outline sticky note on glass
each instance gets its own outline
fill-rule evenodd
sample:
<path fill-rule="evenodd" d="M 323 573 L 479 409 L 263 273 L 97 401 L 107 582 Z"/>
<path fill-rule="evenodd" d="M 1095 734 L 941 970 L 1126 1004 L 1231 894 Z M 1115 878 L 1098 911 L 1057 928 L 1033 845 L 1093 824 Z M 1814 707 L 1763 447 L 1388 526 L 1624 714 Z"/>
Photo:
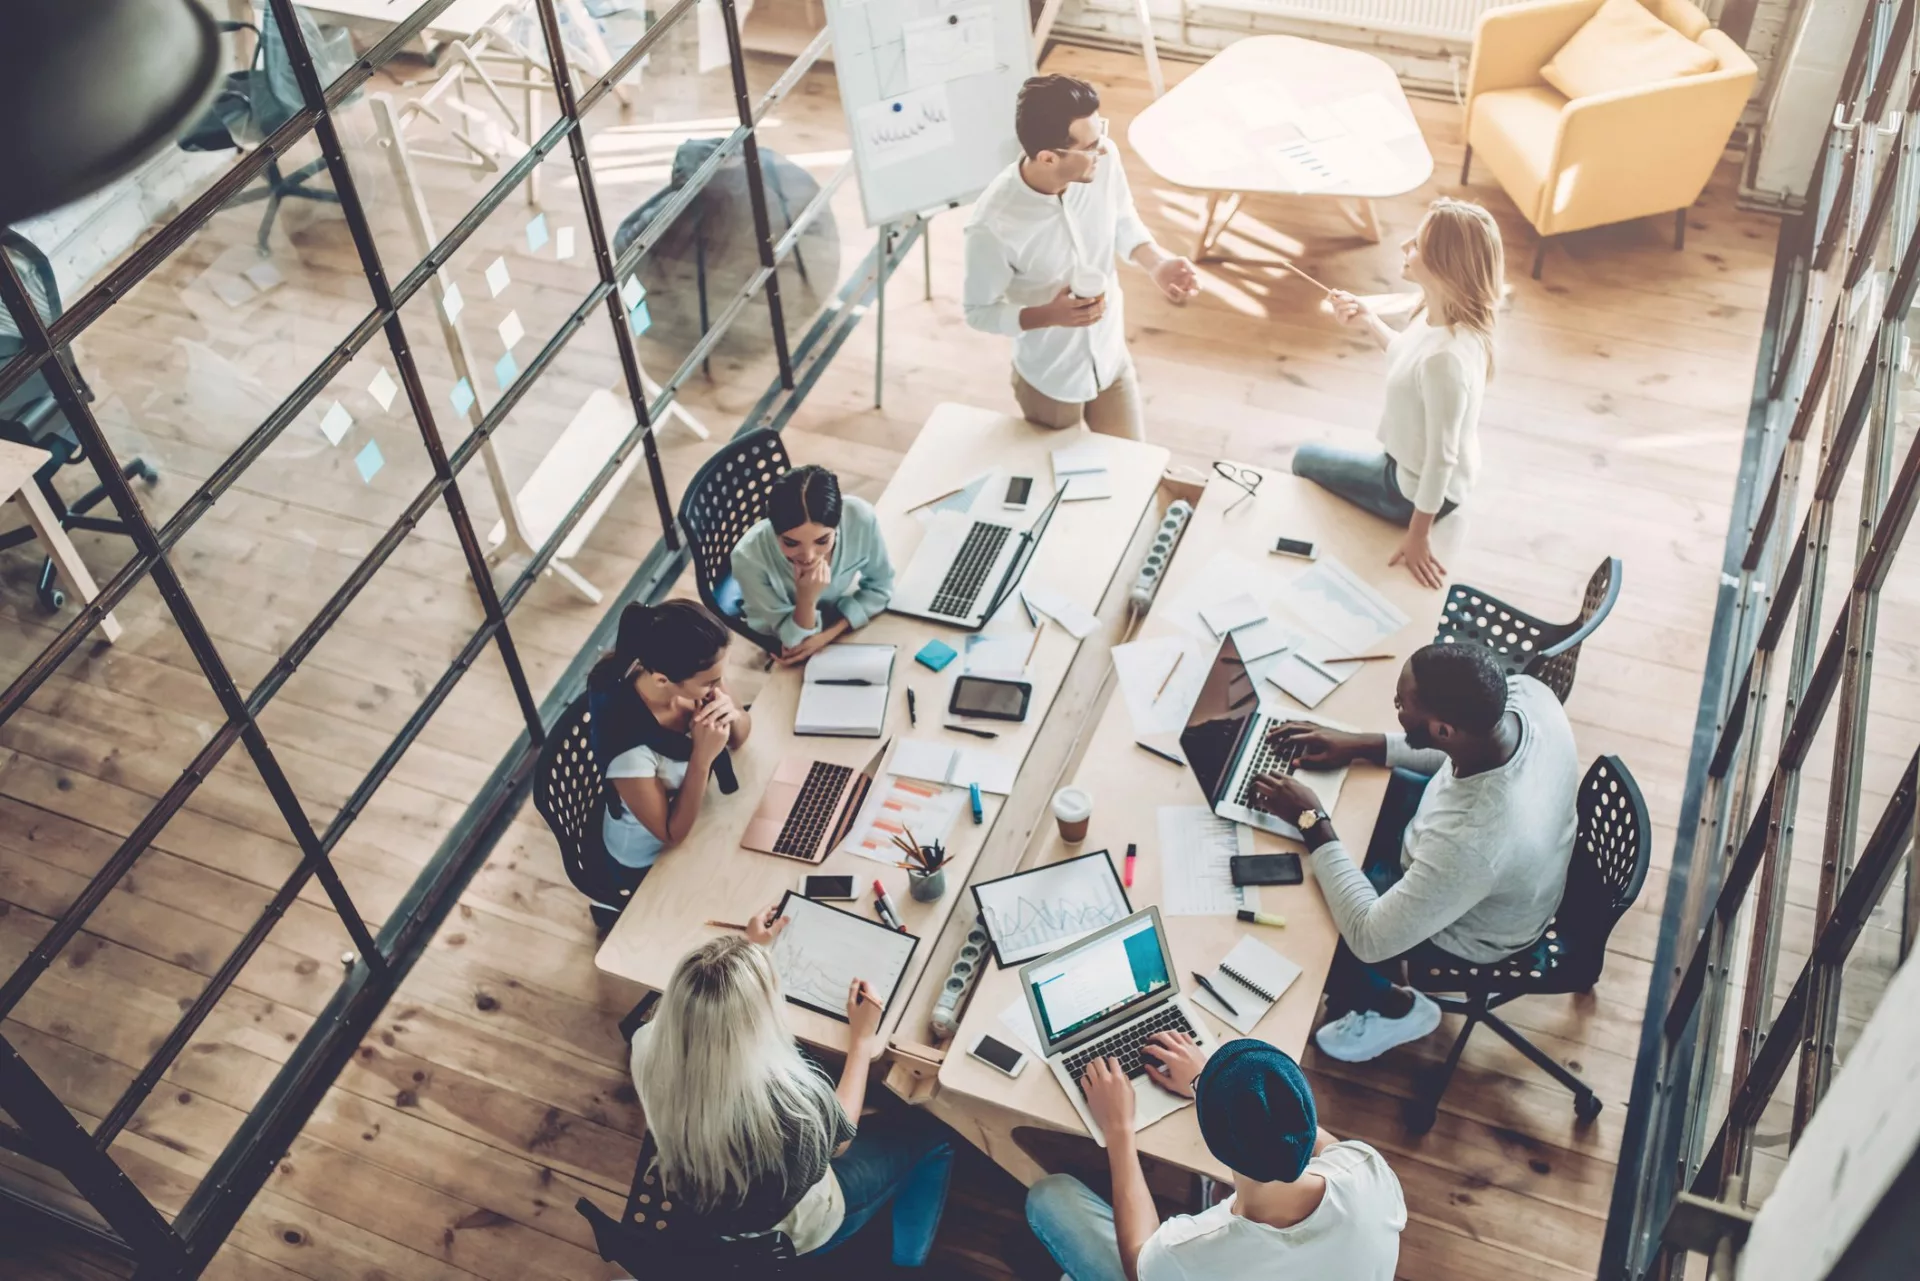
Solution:
<path fill-rule="evenodd" d="M 528 223 L 525 230 L 527 244 L 530 252 L 537 252 L 548 243 L 549 235 L 545 214 L 538 214 Z"/>
<path fill-rule="evenodd" d="M 376 442 L 370 439 L 355 458 L 355 465 L 363 481 L 369 483 L 384 465 L 384 458 Z"/>
<path fill-rule="evenodd" d="M 506 317 L 498 326 L 498 332 L 505 347 L 511 350 L 524 335 L 525 331 L 516 311 L 510 311 Z"/>
<path fill-rule="evenodd" d="M 350 414 L 339 401 L 335 399 L 321 420 L 321 429 L 329 444 L 337 446 L 351 427 L 353 420 Z"/>
<path fill-rule="evenodd" d="M 247 269 L 243 274 L 259 292 L 264 293 L 284 282 L 284 277 L 271 262 L 261 262 Z"/>
<path fill-rule="evenodd" d="M 569 260 L 574 254 L 574 243 L 575 229 L 571 226 L 562 226 L 556 230 L 555 235 L 556 259 L 561 260 Z"/>
<path fill-rule="evenodd" d="M 382 365 L 377 371 L 368 388 L 369 392 L 380 405 L 383 411 L 390 411 L 398 388 L 396 383 Z"/>
<path fill-rule="evenodd" d="M 517 376 L 519 371 L 512 353 L 509 351 L 501 356 L 494 366 L 494 372 L 497 385 L 504 391 Z"/>
<path fill-rule="evenodd" d="M 449 322 L 456 321 L 464 306 L 464 300 L 457 285 L 449 284 L 444 289 L 442 302 L 443 312 Z"/>
<path fill-rule="evenodd" d="M 650 310 L 646 301 L 642 299 L 639 303 L 630 309 L 629 316 L 631 331 L 635 337 L 643 335 L 651 326 Z"/>
<path fill-rule="evenodd" d="M 475 394 L 467 378 L 461 377 L 453 387 L 450 398 L 457 414 L 465 416 L 475 403 Z"/>
<path fill-rule="evenodd" d="M 492 296 L 496 297 L 511 284 L 508 268 L 504 257 L 497 257 L 486 270 L 485 277 Z"/>
<path fill-rule="evenodd" d="M 620 287 L 620 296 L 624 307 L 630 312 L 646 297 L 646 291 L 634 275 L 630 274 Z"/>

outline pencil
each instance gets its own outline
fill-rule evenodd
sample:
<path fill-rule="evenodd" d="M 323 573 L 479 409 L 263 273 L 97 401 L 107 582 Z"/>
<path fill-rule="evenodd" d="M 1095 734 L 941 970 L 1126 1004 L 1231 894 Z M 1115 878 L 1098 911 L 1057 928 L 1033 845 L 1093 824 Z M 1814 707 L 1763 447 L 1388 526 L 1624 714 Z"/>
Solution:
<path fill-rule="evenodd" d="M 705 921 L 706 926 L 739 931 L 744 931 L 749 927 L 744 923 L 738 923 L 713 919 Z"/>
<path fill-rule="evenodd" d="M 1287 270 L 1292 272 L 1323 291 L 1323 293 L 1331 294 L 1333 290 L 1306 273 L 1291 262 L 1283 259 L 1280 264 Z"/>
<path fill-rule="evenodd" d="M 917 504 L 907 509 L 910 512 L 944 501 L 965 491 L 968 485 L 963 485 Z"/>
<path fill-rule="evenodd" d="M 1388 660 L 1398 656 L 1390 653 L 1375 653 L 1370 654 L 1334 657 L 1321 660 L 1322 662 L 1331 663 L 1337 662 L 1342 663 L 1351 662 L 1355 663 Z"/>
<path fill-rule="evenodd" d="M 1157 702 L 1158 698 L 1164 693 L 1174 675 L 1178 670 L 1184 658 L 1184 648 L 1176 656 L 1175 662 L 1170 668 L 1161 685 L 1157 690 L 1152 701 Z"/>
<path fill-rule="evenodd" d="M 1043 620 L 1035 626 L 1032 643 L 1023 663 L 1023 671 L 1030 666 L 1045 628 L 1045 624 Z"/>

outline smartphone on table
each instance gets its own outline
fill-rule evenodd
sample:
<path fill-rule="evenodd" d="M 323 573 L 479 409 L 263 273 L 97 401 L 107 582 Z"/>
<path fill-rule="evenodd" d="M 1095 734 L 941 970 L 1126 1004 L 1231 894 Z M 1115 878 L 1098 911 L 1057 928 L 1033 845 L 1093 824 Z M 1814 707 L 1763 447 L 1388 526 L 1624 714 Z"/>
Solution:
<path fill-rule="evenodd" d="M 1293 852 L 1249 855 L 1235 855 L 1230 858 L 1231 883 L 1236 886 L 1281 885 L 1293 885 L 1302 883 L 1303 873 L 1299 856 Z"/>
<path fill-rule="evenodd" d="M 1310 560 L 1317 559 L 1317 549 L 1315 544 L 1308 540 L 1283 537 L 1278 537 L 1270 554 L 1285 555 Z"/>
<path fill-rule="evenodd" d="M 1027 1057 L 1024 1051 L 999 1040 L 990 1034 L 982 1034 L 969 1051 L 972 1056 L 1010 1077 L 1016 1077 L 1024 1067 Z"/>
<path fill-rule="evenodd" d="M 803 897 L 817 901 L 851 901 L 857 897 L 854 890 L 854 878 L 850 875 L 809 875 L 805 877 L 802 893 Z"/>
<path fill-rule="evenodd" d="M 1029 505 L 1033 487 L 1033 478 L 1028 476 L 1012 476 L 1009 481 L 1002 505 L 1008 509 L 1023 510 Z"/>

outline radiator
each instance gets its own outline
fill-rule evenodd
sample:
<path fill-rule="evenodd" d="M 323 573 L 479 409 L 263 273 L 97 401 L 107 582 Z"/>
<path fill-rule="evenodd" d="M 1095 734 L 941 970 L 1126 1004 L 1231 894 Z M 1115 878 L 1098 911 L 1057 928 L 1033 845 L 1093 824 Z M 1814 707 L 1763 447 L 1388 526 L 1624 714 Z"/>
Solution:
<path fill-rule="evenodd" d="M 1516 0 L 1188 0 L 1187 9 L 1221 8 L 1376 31 L 1470 42 L 1480 13 Z"/>

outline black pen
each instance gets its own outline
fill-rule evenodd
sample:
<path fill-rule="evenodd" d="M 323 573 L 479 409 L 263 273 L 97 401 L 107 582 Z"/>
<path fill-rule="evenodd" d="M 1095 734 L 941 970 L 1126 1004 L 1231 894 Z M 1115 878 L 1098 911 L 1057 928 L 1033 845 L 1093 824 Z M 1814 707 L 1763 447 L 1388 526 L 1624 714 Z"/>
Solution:
<path fill-rule="evenodd" d="M 1209 980 L 1205 975 L 1198 972 L 1193 972 L 1193 976 L 1204 989 L 1217 1000 L 1222 1007 L 1233 1017 L 1239 1017 L 1238 1011 L 1220 992 Z"/>
<path fill-rule="evenodd" d="M 1040 623 L 1033 607 L 1023 594 L 1021 596 L 1021 602 L 1028 618 L 1031 626 L 1037 628 Z"/>
<path fill-rule="evenodd" d="M 945 728 L 955 732 L 966 734 L 985 739 L 997 739 L 997 733 L 961 725 L 947 724 Z"/>
<path fill-rule="evenodd" d="M 1162 759 L 1183 767 L 1186 763 L 1182 758 L 1143 742 L 1136 740 L 1136 746 Z"/>
<path fill-rule="evenodd" d="M 906 692 L 907 703 L 911 725 L 917 726 L 917 704 L 914 691 L 910 687 Z"/>
<path fill-rule="evenodd" d="M 874 683 L 864 679 L 822 679 L 811 683 L 824 686 L 838 686 L 861 687 L 869 686 Z"/>

